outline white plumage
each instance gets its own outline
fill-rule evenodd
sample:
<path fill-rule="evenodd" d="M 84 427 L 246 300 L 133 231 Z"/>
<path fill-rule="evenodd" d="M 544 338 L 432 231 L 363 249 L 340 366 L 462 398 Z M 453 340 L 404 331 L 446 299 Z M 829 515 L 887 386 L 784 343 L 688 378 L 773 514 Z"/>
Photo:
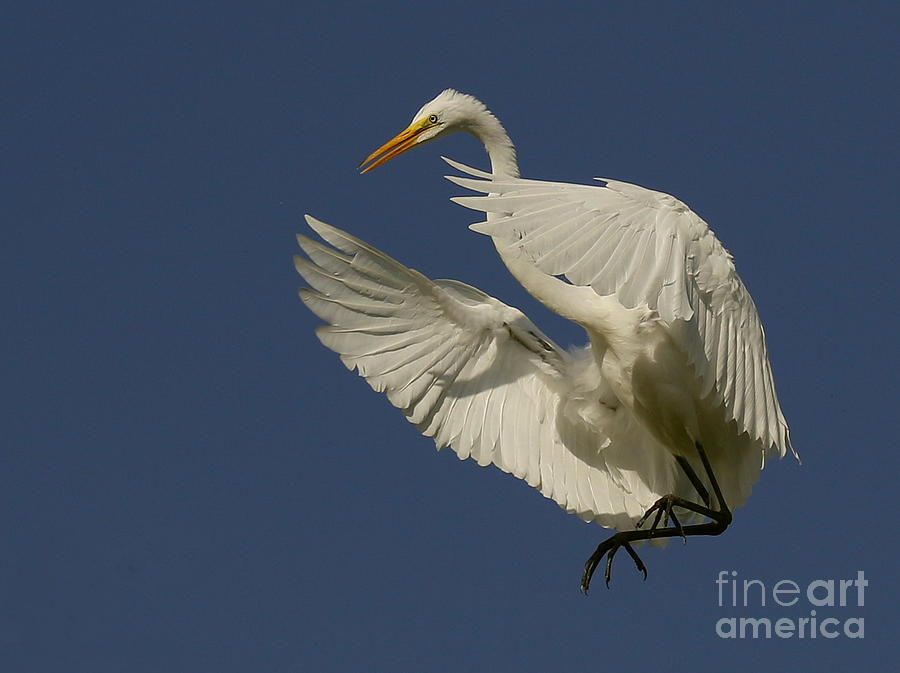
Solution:
<path fill-rule="evenodd" d="M 582 585 L 585 590 L 601 553 L 608 553 L 607 578 L 614 550 L 623 545 L 644 570 L 628 541 L 663 538 L 675 534 L 718 534 L 729 524 L 731 509 L 745 502 L 768 454 L 784 455 L 790 446 L 789 431 L 777 401 L 763 330 L 754 303 L 737 274 L 731 258 L 701 218 L 675 197 L 607 178 L 595 186 L 519 179 L 514 147 L 497 119 L 476 99 L 449 89 L 424 106 L 406 130 L 368 157 L 368 170 L 408 149 L 452 130 L 466 130 L 483 141 L 493 164 L 490 174 L 447 160 L 468 177 L 449 177 L 455 183 L 482 195 L 454 198 L 455 202 L 486 213 L 486 220 L 470 227 L 492 239 L 504 263 L 526 290 L 551 309 L 586 328 L 589 346 L 566 353 L 519 311 L 461 282 L 445 280 L 432 281 L 349 234 L 309 217 L 308 223 L 327 245 L 297 237 L 308 258 L 296 257 L 296 268 L 313 289 L 301 289 L 301 299 L 327 324 L 316 331 L 320 339 L 439 446 L 514 474 L 580 517 L 624 532 L 590 559 Z M 685 523 L 710 518 L 719 523 L 657 529 L 633 531 L 645 512 L 671 493 Z M 713 507 L 700 473 L 718 496 L 718 511 Z M 706 505 L 690 505 L 698 494 Z"/>
<path fill-rule="evenodd" d="M 299 235 L 298 240 L 309 260 L 296 256 L 296 268 L 313 289 L 301 289 L 301 300 L 328 325 L 316 329 L 322 343 L 339 354 L 347 368 L 355 369 L 439 447 L 450 446 L 462 459 L 471 457 L 483 466 L 492 464 L 521 478 L 574 514 L 615 528 L 632 524 L 659 495 L 674 489 L 677 474 L 670 454 L 641 427 L 622 418 L 626 412 L 602 407 L 590 409 L 583 398 L 596 387 L 597 367 L 587 352 L 563 352 L 522 313 L 470 286 L 451 280 L 432 281 L 346 233 L 308 216 L 309 225 L 331 248 Z M 600 412 L 607 418 L 583 420 L 581 416 Z"/>
<path fill-rule="evenodd" d="M 525 259 L 546 274 L 565 277 L 572 285 L 590 287 L 599 296 L 613 296 L 624 308 L 650 308 L 671 329 L 703 383 L 701 397 L 716 389 L 730 419 L 762 445 L 763 455 L 776 450 L 782 457 L 790 444 L 788 429 L 777 400 L 762 327 L 754 302 L 736 273 L 732 258 L 702 219 L 675 197 L 631 184 L 602 178 L 603 187 L 508 178 L 495 181 L 453 161 L 452 166 L 484 179 L 449 178 L 454 183 L 490 195 L 485 197 L 457 197 L 455 203 L 500 216 L 469 228 L 488 235 L 518 258 Z"/>

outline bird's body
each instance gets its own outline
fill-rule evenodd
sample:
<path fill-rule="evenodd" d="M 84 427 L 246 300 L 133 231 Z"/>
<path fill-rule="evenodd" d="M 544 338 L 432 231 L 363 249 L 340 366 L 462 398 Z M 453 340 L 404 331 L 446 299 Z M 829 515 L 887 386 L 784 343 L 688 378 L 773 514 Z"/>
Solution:
<path fill-rule="evenodd" d="M 737 275 L 730 256 L 701 219 L 675 197 L 612 180 L 593 186 L 519 179 L 514 147 L 497 119 L 476 99 L 448 89 L 423 107 L 406 130 L 370 156 L 368 170 L 415 145 L 452 130 L 469 131 L 484 144 L 491 160 L 491 174 L 449 162 L 467 176 L 448 179 L 483 195 L 453 199 L 487 215 L 471 229 L 491 237 L 506 267 L 528 292 L 547 307 L 584 328 L 590 345 L 570 352 L 560 349 L 519 311 L 457 281 L 431 281 L 348 234 L 311 219 L 310 224 L 336 251 L 301 237 L 300 242 L 311 261 L 299 258 L 298 269 L 313 289 L 300 292 L 305 303 L 329 324 L 318 331 L 324 344 L 338 353 L 438 445 L 517 475 L 574 514 L 621 531 L 612 549 L 601 546 L 586 571 L 585 590 L 602 547 L 611 556 L 622 545 L 644 569 L 628 541 L 663 538 L 675 534 L 718 534 L 731 521 L 729 509 L 744 503 L 768 454 L 784 455 L 790 446 L 788 430 L 776 398 L 763 332 L 754 304 Z M 677 524 L 668 528 L 634 531 L 654 509 Z M 710 518 L 714 523 L 683 527 L 672 511 L 673 504 L 684 509 L 684 523 Z"/>

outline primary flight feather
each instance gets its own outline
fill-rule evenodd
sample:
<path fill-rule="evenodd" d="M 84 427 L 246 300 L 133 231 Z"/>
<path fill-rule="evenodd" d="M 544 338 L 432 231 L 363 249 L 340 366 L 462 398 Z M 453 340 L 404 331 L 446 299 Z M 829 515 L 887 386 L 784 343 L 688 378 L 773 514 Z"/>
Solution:
<path fill-rule="evenodd" d="M 586 592 L 595 569 L 605 557 L 608 584 L 613 555 L 623 547 L 641 571 L 647 573 L 631 542 L 679 536 L 721 534 L 731 521 L 731 510 L 745 501 L 768 455 L 784 456 L 791 447 L 788 428 L 777 400 L 761 321 L 730 257 L 703 220 L 673 196 L 605 178 L 593 186 L 520 179 L 514 147 L 500 122 L 476 98 L 448 89 L 421 108 L 407 128 L 364 160 L 364 173 L 411 148 L 456 130 L 472 133 L 484 144 L 491 162 L 490 174 L 447 160 L 465 176 L 448 179 L 481 195 L 453 199 L 486 215 L 470 228 L 491 238 L 504 264 L 526 290 L 550 309 L 585 328 L 589 344 L 581 350 L 563 351 L 517 310 L 460 281 L 431 280 L 345 232 L 308 217 L 307 222 L 324 243 L 297 237 L 307 257 L 296 257 L 296 268 L 310 286 L 301 290 L 301 300 L 327 324 L 316 331 L 320 339 L 439 446 L 516 475 L 572 513 L 620 531 L 598 546 L 581 577 Z"/>

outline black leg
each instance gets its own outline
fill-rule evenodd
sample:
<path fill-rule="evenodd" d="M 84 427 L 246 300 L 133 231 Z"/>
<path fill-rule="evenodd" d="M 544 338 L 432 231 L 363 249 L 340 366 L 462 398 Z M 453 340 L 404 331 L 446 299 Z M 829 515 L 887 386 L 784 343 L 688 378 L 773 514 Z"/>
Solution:
<path fill-rule="evenodd" d="M 687 459 L 682 456 L 675 456 L 676 461 L 688 477 L 704 504 L 710 506 L 709 493 L 702 483 L 700 479 L 694 471 Z"/>
<path fill-rule="evenodd" d="M 677 536 L 684 538 L 693 535 L 720 535 L 732 521 L 732 516 L 724 499 L 703 447 L 697 442 L 696 446 L 706 474 L 717 500 L 718 509 L 711 509 L 709 493 L 684 457 L 675 457 L 704 502 L 703 506 L 672 494 L 663 497 L 651 506 L 637 524 L 639 529 L 652 513 L 657 512 L 650 529 L 618 532 L 600 544 L 586 562 L 581 582 L 581 591 L 586 594 L 595 571 L 603 557 L 607 557 L 604 578 L 608 588 L 611 577 L 612 559 L 620 547 L 624 547 L 646 580 L 646 568 L 630 543 L 635 541 Z M 709 522 L 683 527 L 671 509 L 676 506 L 709 518 Z M 664 515 L 663 528 L 657 528 Z M 670 518 L 674 525 L 668 527 Z"/>

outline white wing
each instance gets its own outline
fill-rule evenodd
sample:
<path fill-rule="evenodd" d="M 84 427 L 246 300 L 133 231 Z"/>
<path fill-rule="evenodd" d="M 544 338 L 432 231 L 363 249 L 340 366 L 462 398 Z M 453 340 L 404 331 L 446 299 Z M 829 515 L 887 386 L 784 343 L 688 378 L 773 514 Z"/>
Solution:
<path fill-rule="evenodd" d="M 610 411 L 609 428 L 590 426 L 562 417 L 559 410 L 574 377 L 569 368 L 584 366 L 554 345 L 521 312 L 465 284 L 449 280 L 433 281 L 344 232 L 307 216 L 308 224 L 333 248 L 298 235 L 299 244 L 309 258 L 295 257 L 296 268 L 313 289 L 300 289 L 301 300 L 326 323 L 316 331 L 323 344 L 338 354 L 349 369 L 356 368 L 374 390 L 385 394 L 423 434 L 433 437 L 438 448 L 449 446 L 462 458 L 472 457 L 481 465 L 492 464 L 524 480 L 569 511 L 607 526 L 628 528 L 658 496 L 681 489 L 691 492 L 676 471 L 673 457 L 622 411 Z"/>
<path fill-rule="evenodd" d="M 563 276 L 574 285 L 589 286 L 602 296 L 613 295 L 628 309 L 643 305 L 656 310 L 679 338 L 704 385 L 705 393 L 716 391 L 731 420 L 767 451 L 776 450 L 782 457 L 791 445 L 788 428 L 777 400 L 763 329 L 752 299 L 736 272 L 731 257 L 700 217 L 672 196 L 627 183 L 604 179 L 604 186 L 580 185 L 509 178 L 492 179 L 481 172 L 449 160 L 450 165 L 479 179 L 447 177 L 455 183 L 488 196 L 455 198 L 456 203 L 495 215 L 470 227 L 475 231 L 486 234 L 551 276 Z"/>

